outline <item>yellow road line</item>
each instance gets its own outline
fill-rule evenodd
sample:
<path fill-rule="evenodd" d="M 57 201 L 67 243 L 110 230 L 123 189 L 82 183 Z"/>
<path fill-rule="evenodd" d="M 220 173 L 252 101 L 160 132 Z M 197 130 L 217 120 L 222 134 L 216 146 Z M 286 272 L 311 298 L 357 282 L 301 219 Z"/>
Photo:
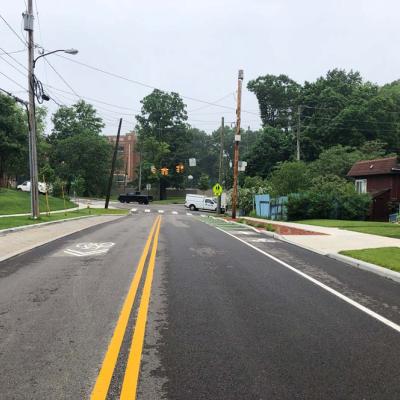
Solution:
<path fill-rule="evenodd" d="M 137 318 L 129 355 L 124 377 L 120 400 L 132 400 L 136 399 L 136 395 L 139 375 L 141 357 L 142 353 L 149 304 L 150 300 L 152 283 L 154 272 L 156 255 L 161 221 L 160 221 L 157 227 L 154 239 L 147 272 Z"/>
<path fill-rule="evenodd" d="M 154 233 L 161 217 L 157 217 L 151 229 L 141 256 L 133 279 L 119 316 L 112 338 L 110 342 L 101 368 L 91 395 L 91 400 L 103 400 L 106 398 L 113 373 L 118 357 L 126 329 L 142 274 L 145 263 Z"/>

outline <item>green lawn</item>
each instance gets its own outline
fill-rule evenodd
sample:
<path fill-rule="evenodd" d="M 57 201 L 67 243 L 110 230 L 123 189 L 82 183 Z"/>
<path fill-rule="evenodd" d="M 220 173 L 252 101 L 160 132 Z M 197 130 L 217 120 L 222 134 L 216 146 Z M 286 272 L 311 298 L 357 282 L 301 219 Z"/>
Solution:
<path fill-rule="evenodd" d="M 385 222 L 361 221 L 330 220 L 324 219 L 319 220 L 309 220 L 293 221 L 297 223 L 328 227 L 335 227 L 347 230 L 354 231 L 388 237 L 395 238 L 400 238 L 400 224 L 389 223 Z"/>
<path fill-rule="evenodd" d="M 0 218 L 0 229 L 4 229 L 27 225 L 37 224 L 47 222 L 79 217 L 83 216 L 94 215 L 123 215 L 128 213 L 128 210 L 120 209 L 111 209 L 107 210 L 103 209 L 83 209 L 64 213 L 64 212 L 59 213 L 48 216 L 45 214 L 41 215 L 40 219 L 34 220 L 27 216 L 13 217 L 6 217 Z"/>
<path fill-rule="evenodd" d="M 165 200 L 160 200 L 154 201 L 151 203 L 156 204 L 184 204 L 185 202 L 185 198 L 183 197 L 171 197 Z"/>
<path fill-rule="evenodd" d="M 30 196 L 30 192 L 24 192 L 10 189 L 0 188 L 0 215 L 18 214 L 25 213 L 29 213 L 31 210 Z M 61 210 L 65 208 L 73 208 L 76 205 L 72 202 L 67 200 L 65 202 L 65 207 L 63 199 L 61 199 L 49 196 L 49 206 L 51 211 Z M 39 195 L 40 203 L 40 211 L 45 213 L 46 209 L 46 202 L 45 195 Z"/>
<path fill-rule="evenodd" d="M 400 247 L 384 247 L 382 248 L 370 249 L 354 250 L 342 251 L 341 254 L 354 258 L 378 265 L 395 271 L 400 272 Z"/>

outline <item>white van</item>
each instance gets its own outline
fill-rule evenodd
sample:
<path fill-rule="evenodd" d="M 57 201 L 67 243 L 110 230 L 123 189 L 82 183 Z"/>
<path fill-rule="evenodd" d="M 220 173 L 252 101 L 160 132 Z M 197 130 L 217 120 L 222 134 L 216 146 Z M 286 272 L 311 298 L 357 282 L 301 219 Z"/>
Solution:
<path fill-rule="evenodd" d="M 26 181 L 21 184 L 17 186 L 17 190 L 20 190 L 26 192 L 30 192 L 31 190 L 31 183 L 30 181 Z M 47 189 L 47 187 L 45 183 L 43 182 L 38 182 L 38 189 L 39 193 L 44 194 L 46 193 Z M 52 189 L 50 188 L 49 188 L 50 190 Z"/>
<path fill-rule="evenodd" d="M 217 209 L 217 199 L 204 196 L 203 195 L 187 194 L 186 197 L 185 203 L 185 207 L 186 207 L 193 211 L 197 210 L 201 210 L 216 211 Z M 221 211 L 223 212 L 225 211 L 225 207 L 221 204 Z"/>

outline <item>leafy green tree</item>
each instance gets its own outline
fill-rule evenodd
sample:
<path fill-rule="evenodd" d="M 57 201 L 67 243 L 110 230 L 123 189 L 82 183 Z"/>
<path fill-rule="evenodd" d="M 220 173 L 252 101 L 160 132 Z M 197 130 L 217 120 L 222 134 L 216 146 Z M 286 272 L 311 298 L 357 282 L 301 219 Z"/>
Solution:
<path fill-rule="evenodd" d="M 209 189 L 210 187 L 210 179 L 208 175 L 204 174 L 202 174 L 199 179 L 198 188 L 203 192 Z"/>
<path fill-rule="evenodd" d="M 155 89 L 151 94 L 142 99 L 142 104 L 141 113 L 136 116 L 137 121 L 138 145 L 142 150 L 143 159 L 153 165 L 159 170 L 163 167 L 169 168 L 169 176 L 164 176 L 158 174 L 160 185 L 160 198 L 164 199 L 166 195 L 166 190 L 167 186 L 182 187 L 184 184 L 184 174 L 176 172 L 175 167 L 180 163 L 184 163 L 191 155 L 191 132 L 186 122 L 187 118 L 186 106 L 180 97 L 177 93 L 168 93 Z"/>
<path fill-rule="evenodd" d="M 61 106 L 52 116 L 53 127 L 52 132 L 49 136 L 49 142 L 53 143 L 59 140 L 63 140 L 75 135 L 85 133 L 99 135 L 105 125 L 102 120 L 97 114 L 96 109 L 91 104 L 87 103 L 83 100 L 79 100 L 77 103 L 69 107 L 65 106 Z"/>
<path fill-rule="evenodd" d="M 285 196 L 291 193 L 296 193 L 309 187 L 311 178 L 309 169 L 306 163 L 299 161 L 287 161 L 277 165 L 277 166 L 271 174 L 268 181 L 271 186 L 271 194 L 274 196 Z"/>
<path fill-rule="evenodd" d="M 292 115 L 296 112 L 301 86 L 287 76 L 282 74 L 278 76 L 268 74 L 257 78 L 248 82 L 247 88 L 256 95 L 259 104 L 263 125 L 279 128 L 289 129 L 291 125 Z"/>
<path fill-rule="evenodd" d="M 286 133 L 276 129 L 266 127 L 262 132 L 258 134 L 252 146 L 247 153 L 244 154 L 244 159 L 248 162 L 246 173 L 251 176 L 257 175 L 266 178 L 271 172 L 276 163 L 286 160 L 292 159 L 294 152 L 294 142 L 291 133 Z"/>
<path fill-rule="evenodd" d="M 112 148 L 105 137 L 91 133 L 83 133 L 74 135 L 57 142 L 54 149 L 52 164 L 57 176 L 66 182 L 66 189 L 69 194 L 72 182 L 78 177 L 84 178 L 85 186 L 85 194 L 89 196 L 98 195 L 105 195 L 111 162 Z"/>
<path fill-rule="evenodd" d="M 25 110 L 11 98 L 0 93 L 0 182 L 3 176 L 26 174 L 28 167 L 28 127 L 27 127 Z"/>

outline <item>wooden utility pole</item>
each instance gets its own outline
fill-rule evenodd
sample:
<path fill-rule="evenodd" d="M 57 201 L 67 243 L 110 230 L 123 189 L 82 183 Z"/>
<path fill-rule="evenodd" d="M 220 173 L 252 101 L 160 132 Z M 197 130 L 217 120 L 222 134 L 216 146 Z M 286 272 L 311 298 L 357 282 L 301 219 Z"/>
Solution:
<path fill-rule="evenodd" d="M 120 118 L 119 123 L 118 129 L 115 146 L 112 162 L 112 163 L 109 180 L 107 192 L 105 204 L 105 209 L 108 209 L 113 179 L 114 172 L 119 143 L 120 134 L 122 122 L 122 118 Z"/>
<path fill-rule="evenodd" d="M 232 218 L 235 219 L 236 217 L 237 202 L 238 184 L 238 173 L 239 151 L 239 143 L 241 139 L 240 131 L 241 117 L 241 100 L 242 92 L 243 74 L 243 70 L 239 70 L 238 77 L 237 102 L 236 117 L 236 132 L 235 136 L 234 157 L 233 185 L 232 200 Z"/>
<path fill-rule="evenodd" d="M 34 25 L 33 9 L 32 0 L 28 0 L 28 7 L 27 11 L 24 15 L 24 28 L 28 33 L 28 79 L 29 101 L 29 160 L 30 172 L 31 194 L 31 215 L 34 220 L 40 217 L 39 203 L 38 182 L 37 156 L 36 137 L 35 105 L 34 90 L 34 39 L 33 35 Z"/>
<path fill-rule="evenodd" d="M 300 139 L 301 121 L 301 105 L 299 105 L 298 108 L 298 123 L 296 135 L 296 157 L 297 161 L 300 161 Z"/>
<path fill-rule="evenodd" d="M 221 120 L 221 124 L 220 143 L 220 150 L 219 169 L 219 173 L 218 182 L 222 187 L 222 178 L 223 158 L 223 150 L 224 146 L 223 142 L 224 138 L 224 117 L 222 117 Z M 217 201 L 217 213 L 220 214 L 221 212 L 221 195 L 219 195 Z"/>

